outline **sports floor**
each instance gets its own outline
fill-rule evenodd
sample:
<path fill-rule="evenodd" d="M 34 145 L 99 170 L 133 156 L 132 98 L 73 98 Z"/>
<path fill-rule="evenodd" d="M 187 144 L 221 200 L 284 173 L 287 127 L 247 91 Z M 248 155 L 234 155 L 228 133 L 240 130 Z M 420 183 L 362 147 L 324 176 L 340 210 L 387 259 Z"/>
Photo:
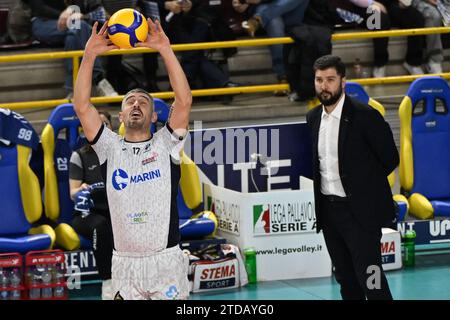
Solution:
<path fill-rule="evenodd" d="M 449 246 L 440 248 L 435 246 L 428 248 L 424 246 L 419 250 L 424 250 L 417 253 L 415 267 L 405 268 L 398 270 L 390 271 L 386 273 L 394 299 L 399 300 L 450 300 L 450 251 Z M 302 279 L 262 282 L 252 285 L 248 285 L 239 289 L 222 291 L 205 294 L 191 294 L 191 300 L 277 300 L 340 300 L 339 286 L 331 276 L 326 278 Z M 80 300 L 100 300 L 101 287 L 99 282 L 87 282 L 82 285 L 80 290 L 71 290 L 69 299 Z"/>

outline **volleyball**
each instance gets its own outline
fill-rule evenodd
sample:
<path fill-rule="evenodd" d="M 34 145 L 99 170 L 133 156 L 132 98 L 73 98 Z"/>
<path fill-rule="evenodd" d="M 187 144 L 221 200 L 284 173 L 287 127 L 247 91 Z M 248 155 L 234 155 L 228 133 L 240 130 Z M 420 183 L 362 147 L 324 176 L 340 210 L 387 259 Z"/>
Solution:
<path fill-rule="evenodd" d="M 148 23 L 143 15 L 134 9 L 121 9 L 112 15 L 108 22 L 108 35 L 111 41 L 120 48 L 131 48 L 135 47 L 136 43 L 145 41 L 148 34 Z"/>

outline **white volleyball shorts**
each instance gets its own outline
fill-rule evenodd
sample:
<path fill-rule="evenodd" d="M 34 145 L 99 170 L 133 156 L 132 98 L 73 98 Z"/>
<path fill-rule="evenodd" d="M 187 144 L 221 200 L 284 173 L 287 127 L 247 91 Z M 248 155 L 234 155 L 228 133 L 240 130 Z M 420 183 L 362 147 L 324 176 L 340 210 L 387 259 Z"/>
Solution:
<path fill-rule="evenodd" d="M 180 300 L 189 298 L 189 286 L 188 275 L 189 259 L 187 255 L 183 253 L 179 246 L 175 246 L 162 251 L 148 254 L 119 252 L 114 250 L 112 260 L 112 282 L 113 296 L 115 300 Z"/>

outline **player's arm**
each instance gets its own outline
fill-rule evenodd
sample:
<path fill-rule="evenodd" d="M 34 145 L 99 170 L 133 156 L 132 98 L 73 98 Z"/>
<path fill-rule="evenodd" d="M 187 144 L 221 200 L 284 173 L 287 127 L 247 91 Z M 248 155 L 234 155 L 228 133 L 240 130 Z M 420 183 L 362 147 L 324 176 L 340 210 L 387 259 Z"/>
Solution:
<path fill-rule="evenodd" d="M 151 19 L 148 19 L 149 29 L 149 34 L 146 41 L 142 43 L 138 43 L 138 46 L 152 48 L 158 50 L 164 61 L 171 85 L 175 94 L 175 100 L 172 107 L 171 116 L 169 120 L 169 125 L 173 130 L 177 130 L 177 134 L 182 135 L 185 133 L 188 126 L 190 113 L 192 102 L 192 94 L 184 72 L 178 60 L 170 46 L 170 42 L 168 38 L 165 34 L 158 20 L 154 24 Z"/>
<path fill-rule="evenodd" d="M 169 124 L 173 130 L 186 130 L 188 126 L 192 102 L 192 94 L 184 72 L 177 58 L 170 46 L 160 51 L 160 53 L 164 61 L 171 85 L 175 95 L 175 99 L 173 103 L 171 115 L 169 120 Z"/>
<path fill-rule="evenodd" d="M 89 185 L 80 180 L 69 179 L 70 192 L 70 196 L 73 201 L 75 198 L 75 196 L 79 191 L 84 190 L 89 188 Z"/>
<path fill-rule="evenodd" d="M 83 183 L 84 177 L 84 172 L 83 168 L 84 166 L 81 158 L 78 152 L 74 151 L 71 156 L 70 160 L 69 171 L 69 178 L 70 196 L 73 201 L 76 194 L 81 190 L 87 189 L 90 185 Z"/>
<path fill-rule="evenodd" d="M 74 89 L 74 95 L 73 100 L 76 113 L 81 122 L 85 135 L 88 141 L 93 141 L 102 124 L 101 119 L 96 109 L 92 106 L 90 102 L 92 83 L 92 79 L 94 63 L 97 56 L 107 51 L 119 48 L 111 44 L 111 41 L 107 37 L 107 22 L 102 26 L 101 30 L 97 33 L 97 29 L 98 23 L 96 22 L 93 27 L 91 36 L 86 45 L 83 57 L 77 77 Z"/>

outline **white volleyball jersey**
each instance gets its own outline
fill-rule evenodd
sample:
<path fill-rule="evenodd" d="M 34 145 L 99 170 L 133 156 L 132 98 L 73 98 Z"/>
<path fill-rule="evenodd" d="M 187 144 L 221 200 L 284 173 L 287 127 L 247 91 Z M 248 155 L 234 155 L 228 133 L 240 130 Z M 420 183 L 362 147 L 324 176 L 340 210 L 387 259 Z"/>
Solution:
<path fill-rule="evenodd" d="M 178 137 L 173 134 L 171 127 L 165 126 L 154 134 L 150 140 L 136 143 L 129 142 L 103 125 L 94 140 L 92 145 L 98 156 L 106 186 L 114 238 L 114 248 L 120 252 L 134 252 L 148 253 L 163 250 L 178 244 L 179 240 L 179 219 L 176 201 L 180 176 L 179 154 L 184 144 L 184 137 Z"/>

